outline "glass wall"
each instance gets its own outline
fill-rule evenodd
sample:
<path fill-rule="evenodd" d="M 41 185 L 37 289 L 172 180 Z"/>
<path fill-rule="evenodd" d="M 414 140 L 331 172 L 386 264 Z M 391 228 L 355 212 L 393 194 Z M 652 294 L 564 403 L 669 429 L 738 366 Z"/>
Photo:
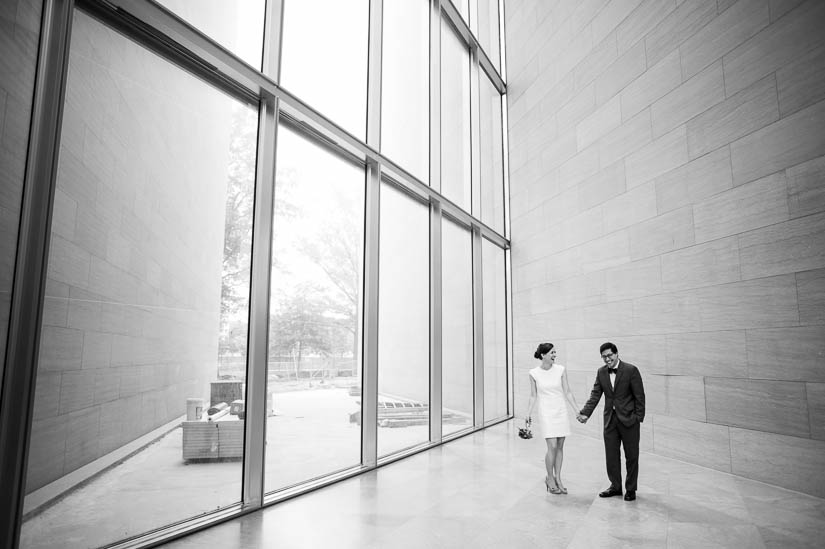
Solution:
<path fill-rule="evenodd" d="M 473 425 L 473 309 L 472 240 L 470 230 L 444 217 L 442 224 L 442 430 L 445 435 Z"/>
<path fill-rule="evenodd" d="M 476 34 L 481 45 L 490 60 L 497 69 L 500 69 L 501 62 L 500 49 L 499 4 L 499 0 L 473 0 L 477 2 L 478 10 L 478 30 Z"/>
<path fill-rule="evenodd" d="M 267 369 L 266 490 L 270 491 L 359 464 L 361 459 L 360 400 L 361 396 L 361 370 L 357 360 L 361 341 L 358 312 L 362 296 L 361 282 L 364 215 L 364 170 L 282 125 L 278 139 L 273 254 L 269 316 L 269 348 Z"/>
<path fill-rule="evenodd" d="M 244 400 L 252 211 L 258 113 L 81 13 L 75 12 L 56 188 L 27 479 L 27 511 L 38 511 L 37 504 L 60 490 L 60 481 L 83 467 L 98 468 L 95 481 L 66 495 L 59 504 L 32 514 L 23 526 L 22 547 L 65 545 L 68 539 L 85 546 L 103 545 L 240 501 L 244 423 L 231 409 L 233 402 Z M 113 468 L 105 467 L 142 448 L 140 457 Z M 121 502 L 129 501 L 128 521 Z"/>
<path fill-rule="evenodd" d="M 45 85 L 36 95 L 60 107 L 60 132 L 38 136 L 57 156 L 50 209 L 48 240 L 44 245 L 46 292 L 13 309 L 12 322 L 43 308 L 28 445 L 0 448 L 1 458 L 28 455 L 20 547 L 78 547 L 157 543 L 198 526 L 373 467 L 376 459 L 441 444 L 431 425 L 430 393 L 440 394 L 441 436 L 472 429 L 476 422 L 508 418 L 506 285 L 501 98 L 460 32 L 477 5 L 456 1 L 460 15 L 441 2 L 383 2 L 382 39 L 369 42 L 369 0 L 287 0 L 265 28 L 263 0 L 242 3 L 130 0 L 134 14 L 118 0 L 83 0 L 67 20 L 50 12 L 42 48 L 60 43 L 55 27 L 70 30 L 65 95 Z M 22 92 L 4 80 L 0 82 L 0 150 L 8 160 L 24 149 Z M 18 216 L 11 199 L 3 201 L 3 255 L 0 259 L 0 312 L 9 308 Z M 281 79 L 259 72 L 265 42 L 282 62 Z M 367 113 L 381 122 L 380 150 L 365 143 Z M 15 24 L 40 25 L 26 0 L 16 0 Z M 23 179 L 23 165 L 4 162 L 4 198 L 12 197 L 8 177 Z M 481 97 L 479 127 L 471 127 L 471 97 Z M 480 173 L 471 171 L 471 149 L 481 152 Z M 476 393 L 476 369 L 483 372 L 485 391 Z M 24 48 L 7 41 L 15 64 Z M 441 286 L 441 301 L 432 301 L 430 285 Z M 282 39 L 269 40 L 264 33 L 281 27 Z M 367 89 L 377 89 L 379 72 L 382 96 L 367 98 Z M 484 349 L 484 365 L 473 363 L 479 345 Z M 473 417 L 482 398 L 486 417 Z M 367 395 L 364 380 L 378 382 Z M 439 317 L 442 334 L 430 333 Z M 471 212 L 472 197 L 482 209 Z"/>
<path fill-rule="evenodd" d="M 447 21 L 442 19 L 441 105 L 441 193 L 468 212 L 471 206 L 471 194 L 470 109 L 470 59 L 467 47 Z"/>
<path fill-rule="evenodd" d="M 364 140 L 366 135 L 367 53 L 368 40 L 369 0 L 284 0 L 283 49 L 281 60 L 281 82 L 284 87 L 357 138 Z"/>
<path fill-rule="evenodd" d="M 378 353 L 378 457 L 429 441 L 429 208 L 390 184 L 382 183 L 380 193 L 379 300 Z"/>
<path fill-rule="evenodd" d="M 405 2 L 385 2 L 383 8 L 382 94 L 381 111 L 381 151 L 413 175 L 426 183 L 429 179 L 429 89 L 430 85 L 429 70 L 429 2 Z"/>
<path fill-rule="evenodd" d="M 212 38 L 248 64 L 260 70 L 262 61 L 265 9 L 265 0 L 245 0 L 241 2 L 227 2 L 223 0 L 158 0 L 158 2 Z"/>
<path fill-rule="evenodd" d="M 493 84 L 483 71 L 479 71 L 480 112 L 479 121 L 480 127 L 479 136 L 480 160 L 479 186 L 481 211 L 480 216 L 483 221 L 499 233 L 503 233 L 504 221 L 504 188 L 501 97 Z"/>
<path fill-rule="evenodd" d="M 506 416 L 508 411 L 507 344 L 505 259 L 503 250 L 488 240 L 482 238 L 483 302 L 484 395 L 484 422 L 490 421 Z"/>

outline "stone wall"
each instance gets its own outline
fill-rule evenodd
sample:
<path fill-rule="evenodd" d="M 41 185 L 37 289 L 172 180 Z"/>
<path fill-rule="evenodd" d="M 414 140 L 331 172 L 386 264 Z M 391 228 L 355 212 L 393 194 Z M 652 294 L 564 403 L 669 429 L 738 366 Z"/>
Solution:
<path fill-rule="evenodd" d="M 642 427 L 642 449 L 825 497 L 825 367 L 825 180 L 825 4 L 819 1 L 729 0 L 607 0 L 536 2 L 506 1 L 506 15 L 516 394 L 517 413 L 523 413 L 529 393 L 526 371 L 537 363 L 531 357 L 538 341 L 556 342 L 561 363 L 567 364 L 579 405 L 585 400 L 600 364 L 598 346 L 607 339 L 617 343 L 621 357 L 641 367 L 650 411 Z M 595 419 L 577 432 L 600 437 L 600 419 Z"/>

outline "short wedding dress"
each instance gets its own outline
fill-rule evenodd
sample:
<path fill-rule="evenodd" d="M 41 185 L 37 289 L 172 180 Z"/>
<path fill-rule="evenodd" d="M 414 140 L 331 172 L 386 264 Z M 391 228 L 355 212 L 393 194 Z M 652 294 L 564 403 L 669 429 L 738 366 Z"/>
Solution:
<path fill-rule="evenodd" d="M 571 431 L 567 402 L 563 392 L 562 377 L 565 367 L 557 363 L 550 368 L 546 370 L 539 366 L 529 371 L 529 375 L 535 380 L 537 392 L 538 416 L 541 435 L 545 438 L 565 437 L 570 435 Z"/>

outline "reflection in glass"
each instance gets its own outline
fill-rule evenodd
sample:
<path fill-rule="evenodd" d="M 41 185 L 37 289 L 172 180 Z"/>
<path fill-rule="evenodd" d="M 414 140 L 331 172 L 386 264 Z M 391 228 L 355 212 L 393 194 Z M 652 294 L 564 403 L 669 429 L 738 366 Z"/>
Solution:
<path fill-rule="evenodd" d="M 268 368 L 268 415 L 266 431 L 265 490 L 271 491 L 359 464 L 361 460 L 360 413 L 361 374 L 357 359 L 361 340 L 358 319 L 361 290 L 364 208 L 364 170 L 327 151 L 282 125 L 278 136 Z"/>
<path fill-rule="evenodd" d="M 477 34 L 479 42 L 490 60 L 497 69 L 500 69 L 500 48 L 499 15 L 499 0 L 473 0 L 478 2 L 478 24 L 479 28 Z"/>
<path fill-rule="evenodd" d="M 441 193 L 466 211 L 470 211 L 471 196 L 470 177 L 470 75 L 469 52 L 446 19 L 442 19 L 441 109 Z"/>
<path fill-rule="evenodd" d="M 265 0 L 245 0 L 241 2 L 228 2 L 224 0 L 156 0 L 162 5 L 204 33 L 236 55 L 246 63 L 259 70 L 261 69 L 264 26 Z"/>
<path fill-rule="evenodd" d="M 381 133 L 381 152 L 425 183 L 429 179 L 429 2 L 393 1 L 383 3 L 382 90 Z"/>
<path fill-rule="evenodd" d="M 473 425 L 473 314 L 472 243 L 470 231 L 444 217 L 442 224 L 442 428 L 444 435 Z"/>
<path fill-rule="evenodd" d="M 284 0 L 284 12 L 281 66 L 281 82 L 284 87 L 357 138 L 364 140 L 366 135 L 366 106 L 369 8 L 369 0 Z"/>
<path fill-rule="evenodd" d="M 43 3 L 36 0 L 3 3 L 5 8 L 1 15 L 3 23 L 0 27 L 0 43 L 3 49 L 4 62 L 0 62 L 0 127 L 0 157 L 2 161 L 2 170 L 0 208 L 0 390 L 3 384 L 15 258 L 17 251 L 18 236 L 31 114 L 33 101 L 39 38 L 39 25 Z M 25 21 L 34 21 L 35 25 L 27 25 Z"/>
<path fill-rule="evenodd" d="M 503 160 L 501 97 L 492 83 L 481 70 L 479 75 L 480 89 L 480 115 L 479 119 L 480 127 L 479 135 L 480 155 L 480 183 L 479 187 L 481 211 L 480 216 L 482 221 L 500 233 L 503 233 L 504 219 Z"/>
<path fill-rule="evenodd" d="M 22 546 L 104 545 L 238 502 L 241 496 L 244 421 L 238 416 L 244 397 L 251 233 L 257 123 L 257 113 L 78 11 L 74 15 L 49 256 L 26 491 Z"/>
<path fill-rule="evenodd" d="M 379 286 L 378 371 L 378 456 L 380 457 L 429 440 L 429 208 L 388 184 L 382 182 L 380 203 Z"/>
<path fill-rule="evenodd" d="M 484 422 L 504 417 L 507 413 L 508 405 L 507 376 L 507 356 L 505 265 L 504 251 L 486 239 L 482 239 L 483 316 L 484 356 Z"/>

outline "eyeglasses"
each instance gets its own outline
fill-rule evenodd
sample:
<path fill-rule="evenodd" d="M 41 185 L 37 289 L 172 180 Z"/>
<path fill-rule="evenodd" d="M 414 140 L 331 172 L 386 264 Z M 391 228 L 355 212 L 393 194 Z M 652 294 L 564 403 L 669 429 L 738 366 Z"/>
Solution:
<path fill-rule="evenodd" d="M 615 353 L 611 352 L 610 353 L 601 355 L 603 359 L 607 359 L 611 358 L 615 356 Z"/>

